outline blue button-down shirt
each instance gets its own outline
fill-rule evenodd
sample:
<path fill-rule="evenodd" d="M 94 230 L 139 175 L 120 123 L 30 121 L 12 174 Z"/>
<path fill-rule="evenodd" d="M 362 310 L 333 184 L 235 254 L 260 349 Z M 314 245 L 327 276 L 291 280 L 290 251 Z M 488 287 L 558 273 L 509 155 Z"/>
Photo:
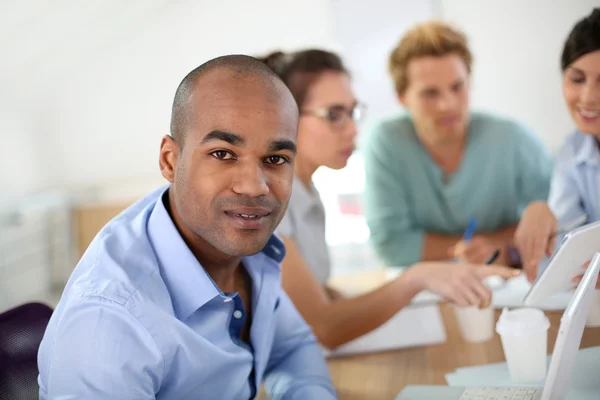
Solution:
<path fill-rule="evenodd" d="M 588 222 L 600 221 L 600 152 L 594 137 L 576 131 L 567 140 L 557 157 L 553 173 L 548 204 L 561 224 L 565 224 L 585 214 L 589 217 Z"/>
<path fill-rule="evenodd" d="M 236 293 L 223 293 L 213 282 L 181 238 L 164 205 L 166 188 L 161 188 L 138 202 L 111 221 L 96 237 L 76 268 L 49 323 L 38 354 L 40 399 L 247 399 L 255 397 L 262 377 L 272 399 L 332 399 L 336 397 L 322 353 L 310 330 L 280 286 L 280 262 L 285 253 L 282 242 L 274 235 L 261 253 L 242 259 L 252 281 L 252 321 L 249 346 L 238 339 L 247 313 Z"/>

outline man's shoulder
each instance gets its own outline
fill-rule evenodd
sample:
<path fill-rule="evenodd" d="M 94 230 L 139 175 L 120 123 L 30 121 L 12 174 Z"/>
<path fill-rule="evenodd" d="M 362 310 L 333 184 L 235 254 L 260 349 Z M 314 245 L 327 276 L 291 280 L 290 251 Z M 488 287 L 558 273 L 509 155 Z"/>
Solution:
<path fill-rule="evenodd" d="M 495 136 L 502 133 L 504 137 L 517 135 L 528 134 L 529 130 L 525 124 L 516 119 L 501 115 L 482 111 L 475 111 L 471 113 L 471 125 L 474 130 L 480 132 L 488 133 Z"/>
<path fill-rule="evenodd" d="M 471 114 L 470 131 L 475 133 L 480 137 L 497 148 L 514 149 L 522 151 L 548 152 L 541 140 L 527 124 L 514 118 L 478 111 Z"/>
<path fill-rule="evenodd" d="M 146 232 L 147 222 L 156 202 L 147 197 L 144 204 L 138 202 L 127 209 L 108 223 L 94 239 L 82 257 L 68 281 L 53 316 L 47 332 L 50 338 L 54 338 L 66 329 L 79 329 L 85 331 L 85 324 L 91 320 L 98 324 L 98 328 L 135 336 L 141 339 L 155 336 L 163 322 L 165 316 L 174 315 L 170 294 L 159 270 L 158 261 Z M 78 321 L 75 326 L 72 321 Z"/>
<path fill-rule="evenodd" d="M 362 145 L 367 146 L 381 144 L 388 144 L 394 142 L 400 142 L 413 141 L 415 134 L 415 130 L 414 125 L 410 116 L 408 113 L 399 113 L 376 121 L 366 128 L 365 134 L 362 138 Z"/>
<path fill-rule="evenodd" d="M 370 126 L 362 136 L 361 134 L 359 149 L 363 156 L 364 162 L 369 165 L 370 169 L 377 168 L 383 166 L 387 169 L 391 168 L 393 169 L 402 168 L 395 163 L 411 163 L 422 156 L 421 148 L 412 119 L 408 113 L 400 113 L 393 116 L 379 120 Z M 385 160 L 385 163 L 372 163 L 373 160 Z"/>
<path fill-rule="evenodd" d="M 78 296 L 99 296 L 124 305 L 138 289 L 148 291 L 156 289 L 156 280 L 161 281 L 158 271 L 158 262 L 147 233 L 147 228 L 148 219 L 156 203 L 160 198 L 160 194 L 156 192 L 145 197 L 125 210 L 103 227 L 93 240 L 77 265 L 65 289 L 66 294 L 70 294 Z"/>

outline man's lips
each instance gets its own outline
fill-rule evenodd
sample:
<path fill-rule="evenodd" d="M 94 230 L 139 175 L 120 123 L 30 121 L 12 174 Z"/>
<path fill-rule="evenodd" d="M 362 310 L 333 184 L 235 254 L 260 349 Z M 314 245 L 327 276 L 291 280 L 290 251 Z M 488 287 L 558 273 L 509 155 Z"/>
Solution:
<path fill-rule="evenodd" d="M 257 218 L 264 217 L 270 214 L 271 210 L 261 207 L 240 207 L 238 208 L 230 209 L 225 211 L 226 214 L 231 215 L 240 215 L 244 217 L 252 217 Z"/>
<path fill-rule="evenodd" d="M 271 211 L 265 208 L 241 207 L 240 208 L 230 209 L 224 212 L 232 222 L 235 227 L 242 230 L 259 230 L 264 226 L 270 215 Z"/>

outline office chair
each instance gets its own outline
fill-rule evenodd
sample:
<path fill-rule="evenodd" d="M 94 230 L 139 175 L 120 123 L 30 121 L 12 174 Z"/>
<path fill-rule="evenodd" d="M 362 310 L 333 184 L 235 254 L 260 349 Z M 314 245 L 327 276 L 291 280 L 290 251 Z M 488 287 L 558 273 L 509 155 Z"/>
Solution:
<path fill-rule="evenodd" d="M 25 400 L 38 399 L 39 395 L 37 358 L 38 349 L 53 310 L 46 305 L 39 303 L 28 303 L 6 311 L 0 315 L 0 400 Z"/>

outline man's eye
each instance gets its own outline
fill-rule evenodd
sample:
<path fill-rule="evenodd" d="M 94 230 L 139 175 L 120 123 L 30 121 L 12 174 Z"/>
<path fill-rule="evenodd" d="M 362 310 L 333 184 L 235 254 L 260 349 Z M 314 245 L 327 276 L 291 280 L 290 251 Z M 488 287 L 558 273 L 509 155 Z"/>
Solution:
<path fill-rule="evenodd" d="M 464 86 L 462 82 L 461 83 L 455 84 L 452 88 L 453 91 L 455 92 L 459 92 L 463 87 Z"/>
<path fill-rule="evenodd" d="M 280 156 L 268 156 L 265 161 L 270 164 L 279 165 L 283 164 L 287 161 L 284 157 Z"/>
<path fill-rule="evenodd" d="M 229 160 L 234 159 L 233 155 L 227 151 L 219 150 L 211 153 L 211 155 L 218 159 L 223 160 Z"/>

